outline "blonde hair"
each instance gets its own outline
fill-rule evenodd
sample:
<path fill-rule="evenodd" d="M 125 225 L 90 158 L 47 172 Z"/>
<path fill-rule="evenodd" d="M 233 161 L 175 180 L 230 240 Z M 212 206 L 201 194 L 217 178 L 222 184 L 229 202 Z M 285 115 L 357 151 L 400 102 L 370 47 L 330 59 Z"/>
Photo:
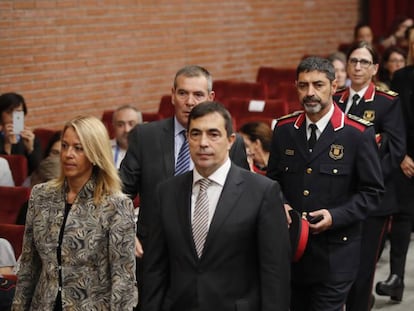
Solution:
<path fill-rule="evenodd" d="M 110 142 L 110 140 L 106 129 L 102 122 L 97 118 L 92 116 L 78 116 L 66 123 L 62 131 L 62 137 L 68 128 L 73 128 L 78 136 L 83 148 L 85 154 L 87 158 L 94 166 L 93 170 L 96 177 L 96 184 L 94 192 L 94 204 L 101 203 L 105 195 L 121 193 L 121 181 L 116 168 L 114 164 Z M 56 186 L 60 187 L 64 187 L 65 177 L 62 172 L 56 182 Z"/>

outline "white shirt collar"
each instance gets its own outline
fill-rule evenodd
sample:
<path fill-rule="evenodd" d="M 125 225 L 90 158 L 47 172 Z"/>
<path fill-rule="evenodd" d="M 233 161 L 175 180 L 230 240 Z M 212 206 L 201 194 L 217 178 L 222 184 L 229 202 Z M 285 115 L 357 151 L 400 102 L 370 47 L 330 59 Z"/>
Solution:
<path fill-rule="evenodd" d="M 175 116 L 174 119 L 174 137 L 181 134 L 182 130 L 186 130 L 186 128 L 185 128 L 180 124 L 176 118 Z"/>
<path fill-rule="evenodd" d="M 207 178 L 210 179 L 210 180 L 221 186 L 224 186 L 224 184 L 231 166 L 231 162 L 229 158 L 227 158 L 227 159 L 222 166 L 221 166 Z M 198 180 L 205 178 L 196 170 L 198 169 L 194 168 L 193 173 L 193 187 Z"/>
<path fill-rule="evenodd" d="M 350 93 L 348 101 L 350 101 L 352 104 L 352 99 L 355 94 L 358 94 L 359 95 L 359 99 L 357 103 L 358 104 L 362 97 L 363 97 L 369 86 L 368 84 L 367 86 L 362 89 L 361 90 L 357 92 L 350 87 Z"/>

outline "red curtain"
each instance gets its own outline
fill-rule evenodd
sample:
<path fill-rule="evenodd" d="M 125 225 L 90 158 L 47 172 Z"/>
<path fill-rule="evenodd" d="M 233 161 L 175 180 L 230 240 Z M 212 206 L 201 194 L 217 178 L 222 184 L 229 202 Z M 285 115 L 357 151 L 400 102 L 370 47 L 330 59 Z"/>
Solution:
<path fill-rule="evenodd" d="M 368 19 L 371 26 L 376 37 L 380 37 L 388 35 L 393 23 L 395 18 L 399 16 L 406 16 L 414 18 L 414 0 L 368 0 Z"/>

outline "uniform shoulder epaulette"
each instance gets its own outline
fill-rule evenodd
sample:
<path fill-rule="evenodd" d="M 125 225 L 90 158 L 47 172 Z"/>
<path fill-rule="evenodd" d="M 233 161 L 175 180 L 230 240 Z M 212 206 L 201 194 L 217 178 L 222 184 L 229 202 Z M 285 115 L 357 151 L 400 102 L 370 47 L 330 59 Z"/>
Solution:
<path fill-rule="evenodd" d="M 298 111 L 296 111 L 292 113 L 282 116 L 276 119 L 278 121 L 280 121 L 288 119 L 292 117 L 295 117 L 301 114 L 302 113 L 304 112 L 300 110 Z"/>
<path fill-rule="evenodd" d="M 357 116 L 356 115 L 348 114 L 348 118 L 359 123 L 368 127 L 369 126 L 375 125 L 373 123 Z"/>
<path fill-rule="evenodd" d="M 378 91 L 386 94 L 393 97 L 398 96 L 398 93 L 394 91 L 386 89 L 380 86 L 376 86 L 376 91 Z"/>

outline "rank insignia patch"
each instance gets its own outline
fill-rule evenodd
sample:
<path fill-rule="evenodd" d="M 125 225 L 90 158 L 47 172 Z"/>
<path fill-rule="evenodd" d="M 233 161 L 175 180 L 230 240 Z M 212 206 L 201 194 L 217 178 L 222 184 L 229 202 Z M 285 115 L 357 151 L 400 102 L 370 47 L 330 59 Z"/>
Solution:
<path fill-rule="evenodd" d="M 375 117 L 375 111 L 373 110 L 366 110 L 363 115 L 363 119 L 371 122 L 374 121 Z"/>
<path fill-rule="evenodd" d="M 344 152 L 344 147 L 342 145 L 338 145 L 334 144 L 330 146 L 332 147 L 331 148 L 329 152 L 329 156 L 333 159 L 335 160 L 339 160 L 343 158 Z"/>

